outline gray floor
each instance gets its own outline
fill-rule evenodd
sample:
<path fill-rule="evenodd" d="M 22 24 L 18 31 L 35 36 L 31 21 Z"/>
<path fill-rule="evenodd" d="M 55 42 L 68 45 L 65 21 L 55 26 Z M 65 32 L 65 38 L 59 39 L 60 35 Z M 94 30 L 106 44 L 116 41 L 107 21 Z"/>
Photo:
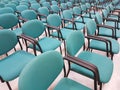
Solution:
<path fill-rule="evenodd" d="M 114 69 L 113 74 L 110 81 L 108 83 L 104 84 L 102 90 L 120 90 L 120 69 L 119 71 L 120 67 L 120 53 L 116 55 L 115 54 L 113 61 L 114 65 Z M 69 77 L 70 78 L 75 80 L 91 88 L 92 90 L 93 88 L 93 80 L 83 76 L 74 72 L 70 72 Z M 11 86 L 12 86 L 13 90 L 18 90 L 18 78 L 10 82 Z M 49 90 L 53 90 L 51 89 L 56 85 L 59 80 L 59 79 L 63 77 L 63 73 L 61 72 L 60 76 L 58 77 L 50 87 Z M 0 83 L 0 90 L 9 90 L 7 87 L 5 83 Z M 105 53 L 101 52 L 99 53 L 103 54 Z M 118 40 L 119 41 L 120 43 L 120 40 Z M 97 50 L 96 52 L 98 52 Z"/>

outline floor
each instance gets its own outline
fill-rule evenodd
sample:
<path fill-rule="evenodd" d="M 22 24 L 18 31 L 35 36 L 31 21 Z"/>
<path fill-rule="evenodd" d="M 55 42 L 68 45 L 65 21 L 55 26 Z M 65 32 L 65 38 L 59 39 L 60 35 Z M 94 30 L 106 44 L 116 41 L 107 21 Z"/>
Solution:
<path fill-rule="evenodd" d="M 102 90 L 120 90 L 120 69 L 119 71 L 120 67 L 120 53 L 116 55 L 115 55 L 113 59 L 114 67 L 113 75 L 112 75 L 111 79 L 108 83 L 104 84 L 103 85 Z M 78 82 L 82 83 L 82 84 L 87 86 L 91 88 L 92 90 L 94 86 L 93 85 L 93 80 L 91 79 L 76 73 L 71 71 L 69 75 L 69 79 L 70 78 L 77 81 Z M 10 85 L 11 85 L 13 90 L 18 90 L 18 79 L 20 78 L 18 78 L 12 81 L 10 81 Z M 51 86 L 50 86 L 48 90 L 53 90 L 53 88 L 57 83 L 60 79 L 61 78 L 63 77 L 63 72 L 61 72 L 61 73 Z M 0 90 L 9 90 L 5 83 L 1 83 L 0 81 Z M 97 52 L 101 54 L 105 54 L 102 52 L 95 51 L 93 52 Z M 120 42 L 120 38 L 118 41 Z"/>

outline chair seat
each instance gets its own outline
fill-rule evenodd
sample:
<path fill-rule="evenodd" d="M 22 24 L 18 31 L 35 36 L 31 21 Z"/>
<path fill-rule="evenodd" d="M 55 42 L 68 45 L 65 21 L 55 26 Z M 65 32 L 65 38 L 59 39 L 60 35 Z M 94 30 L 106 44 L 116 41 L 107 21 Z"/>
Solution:
<path fill-rule="evenodd" d="M 57 49 L 61 44 L 62 43 L 58 40 L 54 38 L 45 37 L 45 38 L 40 39 L 38 42 L 41 47 L 42 51 L 44 52 Z M 33 48 L 33 45 L 31 44 L 27 47 L 32 48 Z M 41 50 L 37 47 L 39 46 L 36 46 L 36 50 L 40 51 Z"/>
<path fill-rule="evenodd" d="M 110 80 L 113 70 L 113 62 L 110 60 L 112 59 L 110 59 L 105 56 L 100 55 L 95 53 L 92 53 L 88 51 L 84 51 L 78 55 L 78 59 L 79 58 L 85 61 L 95 65 L 98 69 L 100 78 L 100 81 L 104 83 L 108 82 Z M 95 77 L 94 76 L 94 74 L 90 71 L 89 70 L 79 66 L 75 64 L 72 64 L 71 67 L 71 69 L 75 71 L 91 78 Z"/>
<path fill-rule="evenodd" d="M 105 42 L 103 42 L 96 40 L 91 40 L 90 44 L 90 48 L 96 49 L 99 50 L 106 51 L 106 46 Z M 109 39 L 111 41 L 112 45 L 112 53 L 116 54 L 119 53 L 119 44 L 116 40 L 111 38 L 106 38 Z M 110 52 L 110 45 L 108 45 L 108 49 Z M 105 37 L 104 36 L 104 38 L 105 38 Z"/>
<path fill-rule="evenodd" d="M 66 39 L 66 38 L 74 31 L 69 29 L 63 28 L 62 27 L 61 32 L 62 36 L 65 41 Z M 58 37 L 58 33 L 56 32 L 54 32 L 50 35 L 57 37 Z"/>
<path fill-rule="evenodd" d="M 54 89 L 55 90 L 91 90 L 91 89 L 79 83 L 67 78 L 64 78 L 60 80 L 60 81 Z"/>
<path fill-rule="evenodd" d="M 84 21 L 85 23 L 89 21 L 90 20 L 92 19 L 90 18 L 84 17 Z M 80 18 L 75 21 L 79 21 L 82 22 L 82 18 Z"/>
<path fill-rule="evenodd" d="M 82 30 L 83 29 L 85 25 L 82 23 L 77 23 L 76 21 L 75 25 L 76 23 L 76 29 L 78 30 Z M 73 24 L 69 24 L 66 26 L 65 27 L 69 28 L 73 28 Z"/>
<path fill-rule="evenodd" d="M 110 36 L 111 38 L 112 34 L 112 30 L 105 28 L 100 28 L 99 33 L 99 35 L 106 36 Z M 117 28 L 116 30 L 116 37 L 119 38 L 120 38 L 120 32 Z M 109 25 L 110 25 L 110 24 L 109 23 Z"/>
<path fill-rule="evenodd" d="M 18 51 L 17 51 L 13 54 L 12 54 L 9 56 L 1 60 L 0 61 L 0 75 L 3 79 L 5 81 L 9 81 L 14 79 L 19 76 L 19 75 L 26 64 L 30 62 L 32 59 L 32 58 L 36 57 L 32 54 L 28 53 L 24 51 L 20 51 L 22 50 Z"/>

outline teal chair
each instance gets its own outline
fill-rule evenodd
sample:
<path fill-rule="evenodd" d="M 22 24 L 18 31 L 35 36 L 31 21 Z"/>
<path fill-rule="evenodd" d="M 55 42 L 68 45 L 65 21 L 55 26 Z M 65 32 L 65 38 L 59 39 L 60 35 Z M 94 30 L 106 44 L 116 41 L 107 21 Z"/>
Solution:
<path fill-rule="evenodd" d="M 83 30 L 85 26 L 85 23 L 80 21 L 78 21 L 74 18 L 72 13 L 74 13 L 70 11 L 72 10 L 64 10 L 62 14 L 63 14 L 63 18 L 62 19 L 64 23 L 63 22 L 64 26 L 64 27 L 75 30 Z"/>
<path fill-rule="evenodd" d="M 69 61 L 68 60 L 69 68 L 67 75 L 68 75 L 70 71 L 73 71 L 88 77 L 93 79 L 94 81 L 94 89 L 92 90 L 97 90 L 96 82 L 99 86 L 100 84 L 100 90 L 102 89 L 102 83 L 106 83 L 109 82 L 113 72 L 113 64 L 112 60 L 105 56 L 95 53 L 94 53 L 87 51 L 80 51 L 79 53 L 79 51 L 83 46 L 85 43 L 85 38 L 83 34 L 79 31 L 74 31 L 74 32 L 70 34 L 66 40 L 67 56 L 66 54 L 65 59 L 70 59 L 77 62 L 77 61 L 80 62 L 85 62 L 82 64 L 86 64 L 89 65 L 87 66 L 92 68 L 92 70 L 90 69 L 88 70 L 84 68 L 83 67 L 78 65 L 77 63 L 75 64 Z M 77 57 L 76 55 L 77 53 Z"/>
<path fill-rule="evenodd" d="M 98 27 L 98 34 L 102 36 L 108 36 L 108 37 L 111 37 L 115 39 L 119 38 L 120 37 L 120 33 L 119 30 L 117 29 L 117 23 L 115 24 L 115 22 L 112 22 L 113 20 L 111 18 L 109 22 L 103 22 L 103 17 L 101 16 L 100 13 L 97 13 L 95 18 Z M 115 20 L 115 21 L 117 21 Z M 109 20 L 109 19 L 108 20 Z M 112 21 L 111 21 L 112 20 Z"/>
<path fill-rule="evenodd" d="M 70 35 L 69 34 L 73 32 L 73 29 L 65 28 L 66 27 L 61 28 L 62 26 L 62 20 L 60 16 L 56 14 L 50 14 L 47 18 L 47 25 L 46 25 L 48 29 L 46 30 L 48 30 L 48 34 L 51 36 L 55 37 L 63 41 L 65 47 L 65 42 L 66 38 Z M 66 53 L 66 49 L 64 46 L 65 51 Z"/>
<path fill-rule="evenodd" d="M 20 43 L 16 35 L 16 34 L 9 30 L 0 30 L 0 42 L 1 40 L 0 47 L 0 55 L 4 55 L 5 53 L 7 56 L 0 60 L 0 79 L 2 83 L 6 82 L 7 86 L 8 86 L 9 90 L 12 90 L 11 85 L 10 87 L 9 81 L 11 81 L 17 78 L 26 64 L 28 64 L 35 56 L 32 54 L 28 53 L 23 50 L 16 50 L 15 47 L 18 42 Z M 11 54 L 6 54 L 8 53 L 10 53 L 12 49 L 17 51 L 14 52 L 13 50 Z"/>
<path fill-rule="evenodd" d="M 21 12 L 28 9 L 28 6 L 24 5 L 20 5 L 16 6 L 16 12 L 18 16 L 18 18 L 21 14 Z"/>
<path fill-rule="evenodd" d="M 46 52 L 38 56 L 25 67 L 20 76 L 18 85 L 18 89 L 21 90 L 47 90 L 49 87 L 54 81 L 58 76 L 62 70 L 63 68 L 65 74 L 65 70 L 64 61 L 62 57 L 58 52 L 54 51 L 48 51 L 50 52 Z M 57 84 L 52 90 L 91 90 L 91 89 L 73 80 L 66 77 L 62 77 L 64 78 L 61 78 L 59 82 Z M 83 66 L 85 66 L 84 64 Z"/>
<path fill-rule="evenodd" d="M 32 20 L 25 22 L 22 26 L 22 31 L 23 35 L 22 33 L 21 37 L 22 35 L 25 40 L 25 43 L 27 47 L 27 52 L 29 47 L 30 48 L 34 50 L 34 54 L 37 55 L 36 51 L 38 51 L 42 53 L 46 52 L 47 51 L 54 50 L 60 47 L 60 51 L 62 52 L 61 47 L 61 41 L 58 40 L 54 38 L 50 37 L 42 36 L 42 35 L 44 32 L 46 28 L 45 27 L 43 23 L 39 20 Z M 30 44 L 26 43 L 28 42 L 26 41 L 31 42 Z"/>
<path fill-rule="evenodd" d="M 0 17 L 0 26 L 4 29 L 8 29 L 13 31 L 16 35 L 20 35 L 22 32 L 20 26 L 21 28 L 21 24 L 17 16 L 11 13 L 7 13 L 5 14 L 1 14 Z"/>
<path fill-rule="evenodd" d="M 55 13 L 61 16 L 61 12 L 59 6 L 57 5 L 51 5 L 51 9 L 52 13 Z"/>
<path fill-rule="evenodd" d="M 95 34 L 97 27 L 96 22 L 92 20 L 90 20 L 90 21 L 86 23 L 87 34 L 88 38 L 88 48 L 94 49 L 102 51 L 105 51 L 107 54 L 108 57 L 110 52 L 110 54 L 112 59 L 113 59 L 113 55 L 116 54 L 118 54 L 120 49 L 119 47 L 119 43 L 114 39 L 109 37 L 102 36 L 98 34 L 96 36 Z M 91 40 L 92 39 L 94 40 Z"/>
<path fill-rule="evenodd" d="M 30 9 L 31 9 L 37 12 L 38 8 L 40 8 L 41 7 L 39 3 L 32 3 L 30 7 Z"/>

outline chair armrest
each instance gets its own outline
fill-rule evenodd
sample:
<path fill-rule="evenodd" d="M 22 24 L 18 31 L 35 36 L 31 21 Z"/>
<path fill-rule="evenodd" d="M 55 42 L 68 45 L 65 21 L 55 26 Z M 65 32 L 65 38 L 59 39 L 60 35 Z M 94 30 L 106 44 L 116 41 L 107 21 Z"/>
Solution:
<path fill-rule="evenodd" d="M 74 19 L 75 18 L 71 19 L 62 18 L 63 21 L 69 21 L 73 23 L 74 23 Z"/>
<path fill-rule="evenodd" d="M 95 77 L 95 80 L 98 81 L 99 81 L 100 77 L 99 78 L 99 73 L 98 68 L 94 65 L 90 63 L 76 57 L 74 57 L 69 55 L 65 55 L 67 56 L 63 57 L 64 59 L 70 62 L 74 63 L 87 69 L 93 72 Z"/>
<path fill-rule="evenodd" d="M 27 22 L 28 20 L 24 18 L 20 17 L 19 16 L 19 20 L 22 20 L 23 22 Z"/>
<path fill-rule="evenodd" d="M 99 27 L 108 28 L 114 30 L 112 29 L 116 29 L 114 27 L 106 25 L 98 24 L 96 25 Z"/>
<path fill-rule="evenodd" d="M 44 25 L 49 28 L 50 28 L 57 30 L 61 30 L 57 27 L 48 25 L 49 24 Z"/>
<path fill-rule="evenodd" d="M 118 22 L 118 20 L 117 19 L 109 18 L 104 18 L 104 17 L 102 18 L 108 21 Z"/>

